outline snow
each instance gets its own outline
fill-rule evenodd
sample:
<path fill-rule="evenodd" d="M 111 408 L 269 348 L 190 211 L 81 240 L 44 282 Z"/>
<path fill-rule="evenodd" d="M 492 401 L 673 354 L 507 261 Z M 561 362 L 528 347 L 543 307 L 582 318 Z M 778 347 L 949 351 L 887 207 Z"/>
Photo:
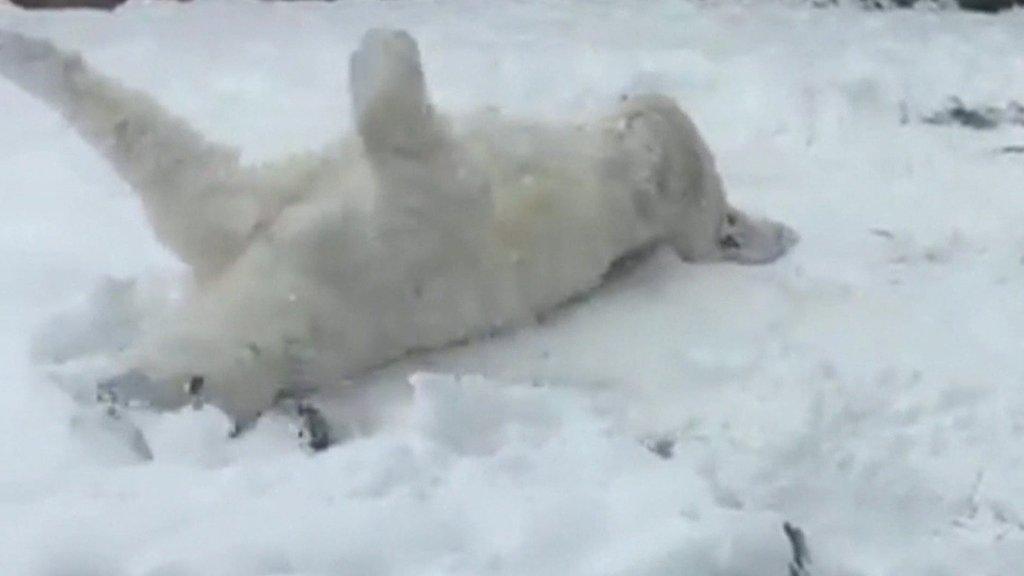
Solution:
<path fill-rule="evenodd" d="M 131 192 L 58 117 L 5 82 L 0 82 L 0 222 L 0 357 L 6 369 L 0 401 L 0 573 L 13 575 L 616 574 L 783 575 L 790 555 L 781 524 L 787 519 L 806 531 L 815 575 L 1017 574 L 1024 560 L 1024 240 L 1024 166 L 1019 155 L 997 153 L 1003 146 L 1024 144 L 1024 131 L 1011 125 L 983 131 L 920 122 L 955 94 L 968 104 L 998 106 L 1024 96 L 1024 10 L 991 16 L 922 10 L 883 13 L 752 2 L 538 3 L 430 2 L 249 3 L 209 0 L 190 4 L 135 2 L 114 13 L 25 13 L 0 5 L 0 26 L 50 38 L 83 53 L 103 71 L 151 93 L 217 140 L 235 144 L 253 161 L 324 144 L 349 128 L 345 76 L 348 54 L 368 26 L 405 26 L 419 39 L 432 92 L 440 107 L 458 113 L 493 104 L 511 113 L 571 121 L 601 112 L 624 92 L 660 89 L 685 103 L 715 151 L 733 202 L 790 223 L 804 238 L 792 254 L 773 266 L 682 265 L 666 252 L 535 328 L 404 362 L 332 398 L 325 407 L 350 422 L 347 440 L 316 456 L 300 450 L 289 420 L 272 415 L 240 439 L 228 439 L 229 421 L 213 408 L 110 419 L 30 363 L 32 334 L 55 329 L 51 317 L 75 303 L 86 311 L 59 319 L 71 331 L 118 324 L 119 307 L 92 293 L 103 277 L 169 278 L 182 270 L 154 239 Z M 79 379 L 103 367 L 77 365 Z"/>

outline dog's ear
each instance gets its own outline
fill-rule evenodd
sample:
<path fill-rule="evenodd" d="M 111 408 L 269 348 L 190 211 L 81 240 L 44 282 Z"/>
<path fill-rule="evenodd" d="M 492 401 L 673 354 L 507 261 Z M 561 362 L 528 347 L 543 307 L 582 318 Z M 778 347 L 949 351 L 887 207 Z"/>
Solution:
<path fill-rule="evenodd" d="M 716 236 L 722 215 L 726 207 L 719 180 L 711 155 L 696 129 L 672 100 L 656 95 L 646 95 L 628 99 L 622 106 L 619 117 L 620 140 L 631 171 L 630 188 L 638 215 L 657 229 L 661 237 L 669 243 L 683 261 L 706 261 L 720 259 Z"/>
<path fill-rule="evenodd" d="M 643 111 L 624 107 L 623 111 L 615 117 L 612 129 L 622 163 L 617 166 L 618 171 L 617 176 L 623 177 L 628 183 L 632 202 L 637 213 L 645 222 L 652 223 L 658 222 L 660 198 L 665 192 L 665 155 L 662 136 L 658 133 L 657 121 Z"/>
<path fill-rule="evenodd" d="M 736 209 L 730 208 L 724 213 L 719 229 L 717 240 L 722 259 L 749 264 L 755 264 L 772 262 L 783 255 L 800 240 L 797 233 L 785 225 L 764 219 L 755 219 Z"/>

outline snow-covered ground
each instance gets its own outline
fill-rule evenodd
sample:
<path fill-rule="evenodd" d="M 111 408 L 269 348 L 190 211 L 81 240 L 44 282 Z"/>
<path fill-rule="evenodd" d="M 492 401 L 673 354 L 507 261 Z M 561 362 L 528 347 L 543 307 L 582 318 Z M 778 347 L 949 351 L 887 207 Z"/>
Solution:
<path fill-rule="evenodd" d="M 570 120 L 603 111 L 624 92 L 661 90 L 683 101 L 713 146 L 734 203 L 791 223 L 804 238 L 792 255 L 769 267 L 681 264 L 666 252 L 539 327 L 397 365 L 333 403 L 351 423 L 351 439 L 315 456 L 300 450 L 285 418 L 269 418 L 240 440 L 227 439 L 228 421 L 213 409 L 133 415 L 154 457 L 146 462 L 96 409 L 76 403 L 28 360 L 31 336 L 56 312 L 83 299 L 103 276 L 172 276 L 179 267 L 156 243 L 130 190 L 57 116 L 5 82 L 0 82 L 0 354 L 0 574 L 94 576 L 389 574 L 785 575 L 789 552 L 780 524 L 788 519 L 807 531 L 816 575 L 1013 575 L 1024 565 L 1024 157 L 997 150 L 1024 143 L 1024 128 L 1007 126 L 984 132 L 919 122 L 955 94 L 970 104 L 1001 106 L 1024 95 L 1024 11 L 994 17 L 953 12 L 814 10 L 777 3 L 392 2 L 270 3 L 207 0 L 190 4 L 137 2 L 114 13 L 28 14 L 0 5 L 0 25 L 82 50 L 99 69 L 152 93 L 214 138 L 241 146 L 251 161 L 318 146 L 348 129 L 347 56 L 366 27 L 407 27 L 420 41 L 434 98 L 449 112 L 495 104 L 510 113 Z"/>

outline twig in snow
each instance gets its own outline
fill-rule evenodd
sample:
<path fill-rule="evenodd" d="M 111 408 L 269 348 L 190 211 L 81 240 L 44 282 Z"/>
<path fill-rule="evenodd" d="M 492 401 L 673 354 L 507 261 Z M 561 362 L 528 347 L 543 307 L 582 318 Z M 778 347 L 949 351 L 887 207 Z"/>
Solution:
<path fill-rule="evenodd" d="M 868 231 L 873 235 L 889 240 L 895 239 L 895 234 L 888 230 L 880 228 L 872 228 Z"/>
<path fill-rule="evenodd" d="M 791 544 L 793 558 L 789 564 L 789 576 L 812 576 L 808 567 L 810 563 L 810 554 L 808 549 L 803 531 L 786 521 L 783 526 L 784 531 Z"/>

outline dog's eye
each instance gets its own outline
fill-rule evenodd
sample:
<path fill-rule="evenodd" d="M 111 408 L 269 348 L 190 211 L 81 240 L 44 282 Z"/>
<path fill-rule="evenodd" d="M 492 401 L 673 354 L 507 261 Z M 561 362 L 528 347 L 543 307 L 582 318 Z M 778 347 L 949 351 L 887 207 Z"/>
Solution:
<path fill-rule="evenodd" d="M 736 226 L 737 222 L 737 218 L 734 214 L 728 213 L 725 218 L 726 222 L 728 226 Z"/>
<path fill-rule="evenodd" d="M 720 247 L 724 249 L 740 249 L 740 244 L 733 235 L 726 235 L 720 239 L 719 242 Z"/>

